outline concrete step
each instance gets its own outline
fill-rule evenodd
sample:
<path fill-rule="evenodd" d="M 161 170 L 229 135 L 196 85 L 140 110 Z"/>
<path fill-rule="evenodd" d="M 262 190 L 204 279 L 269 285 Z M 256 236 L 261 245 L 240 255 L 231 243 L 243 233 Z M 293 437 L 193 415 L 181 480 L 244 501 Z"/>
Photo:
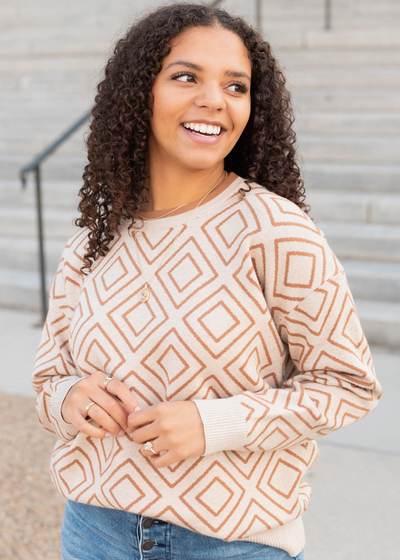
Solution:
<path fill-rule="evenodd" d="M 355 192 L 339 190 L 311 189 L 307 194 L 307 202 L 311 207 L 310 216 L 317 221 L 329 221 L 353 223 L 367 223 L 393 225 L 400 226 L 400 184 L 399 187 L 399 194 L 375 194 Z"/>
<path fill-rule="evenodd" d="M 400 36 L 397 26 L 379 27 L 372 26 L 369 28 L 353 28 L 350 26 L 346 29 L 316 30 L 311 30 L 304 33 L 303 47 L 308 48 L 340 48 L 345 49 L 370 48 L 374 47 L 379 48 L 400 47 Z"/>
<path fill-rule="evenodd" d="M 355 302 L 357 311 L 365 334 L 369 344 L 378 345 L 386 348 L 395 350 L 400 348 L 400 303 L 387 303 L 379 301 L 357 300 Z"/>
<path fill-rule="evenodd" d="M 8 156 L 25 154 L 25 160 L 28 161 L 48 147 L 54 140 L 58 138 L 67 127 L 58 127 L 46 132 L 46 125 L 42 131 L 40 127 L 31 127 L 27 126 L 25 131 L 19 135 L 17 130 L 9 132 L 5 130 L 0 138 L 0 153 L 10 155 Z M 59 149 L 59 153 L 66 155 L 75 156 L 80 154 L 84 155 L 86 152 L 86 147 L 84 141 L 84 131 L 82 128 L 69 138 Z M 2 127 L 0 125 L 0 132 Z"/>
<path fill-rule="evenodd" d="M 0 57 L 22 55 L 28 56 L 35 55 L 73 55 L 82 54 L 105 55 L 117 40 L 117 33 L 118 27 L 111 27 L 107 25 L 92 27 L 83 23 L 61 27 L 43 27 L 39 25 L 34 27 L 28 27 L 18 26 L 18 42 L 16 39 L 16 29 L 2 29 L 0 36 Z"/>
<path fill-rule="evenodd" d="M 349 284 L 353 295 L 355 299 L 394 302 L 400 303 L 400 263 L 350 260 L 342 259 L 341 262 L 344 267 Z"/>
<path fill-rule="evenodd" d="M 0 234 L 8 236 L 23 237 L 30 236 L 35 237 L 37 229 L 37 220 L 35 208 L 33 207 L 2 206 L 0 209 Z M 78 228 L 72 223 L 80 214 L 75 210 L 70 210 L 62 208 L 44 208 L 43 213 L 43 219 L 44 235 L 46 239 L 67 239 L 75 233 Z"/>
<path fill-rule="evenodd" d="M 317 162 L 364 163 L 384 163 L 391 164 L 400 163 L 400 136 L 391 137 L 379 136 L 368 137 L 358 136 L 352 136 L 306 135 L 298 135 L 298 143 L 300 156 L 304 161 Z"/>
<path fill-rule="evenodd" d="M 42 173 L 43 181 L 50 180 L 62 180 L 81 181 L 83 171 L 87 161 L 83 155 L 80 156 L 62 155 L 58 152 L 52 155 L 42 166 Z M 33 156 L 32 152 L 29 154 L 4 154 L 0 153 L 0 159 L 1 179 L 8 179 L 15 180 L 19 175 L 20 169 L 25 165 L 30 162 Z"/>
<path fill-rule="evenodd" d="M 364 49 L 352 49 L 344 50 L 340 48 L 328 48 L 323 50 L 317 49 L 303 49 L 297 50 L 287 49 L 280 49 L 277 57 L 279 61 L 288 72 L 301 70 L 317 69 L 325 70 L 333 68 L 338 68 L 342 69 L 355 68 L 356 70 L 374 67 L 380 67 L 381 68 L 389 66 L 398 67 L 400 64 L 400 48 L 393 47 L 389 48 L 373 49 L 367 47 Z M 0 72 L 2 67 L 0 61 Z"/>
<path fill-rule="evenodd" d="M 53 114 L 60 116 L 64 114 L 68 116 L 68 121 L 72 122 L 87 111 L 92 106 L 93 100 L 93 95 L 83 95 L 80 93 L 70 92 L 68 95 L 62 92 L 59 93 L 55 96 L 44 96 L 40 93 L 32 90 L 31 92 L 23 91 L 18 92 L 18 96 L 14 93 L 3 93 L 1 97 L 0 112 L 2 115 L 9 114 L 16 114 L 17 117 L 22 108 L 25 113 L 31 117 L 41 115 L 42 118 L 47 117 L 51 118 Z"/>
<path fill-rule="evenodd" d="M 76 210 L 79 202 L 78 192 L 82 182 L 72 181 L 45 181 L 42 185 L 42 204 L 44 208 L 60 208 L 68 210 Z M 36 193 L 35 186 L 31 178 L 29 178 L 26 187 L 23 189 L 19 180 L 0 181 L 0 208 L 9 206 L 13 206 L 34 208 L 36 204 Z"/>
<path fill-rule="evenodd" d="M 287 72 L 287 81 L 289 89 L 304 90 L 309 89 L 316 90 L 320 89 L 323 90 L 333 88 L 373 88 L 378 84 L 383 89 L 398 88 L 400 84 L 400 66 L 391 66 L 393 67 L 374 68 L 372 67 L 366 68 L 360 67 L 355 73 L 353 68 L 339 68 L 333 67 L 325 69 L 310 69 L 306 72 L 303 70 L 299 71 L 293 69 Z M 49 82 L 47 83 L 56 87 L 57 81 Z"/>
<path fill-rule="evenodd" d="M 372 111 L 400 111 L 400 97 L 397 91 L 386 90 L 378 87 L 373 87 L 366 89 L 350 88 L 333 88 L 328 89 L 311 91 L 302 90 L 304 91 L 291 90 L 292 98 L 292 103 L 295 111 L 313 110 L 318 111 L 350 111 L 359 112 Z"/>
<path fill-rule="evenodd" d="M 61 74 L 54 74 L 50 72 L 44 75 L 31 75 L 27 74 L 21 75 L 2 75 L 0 85 L 0 94 L 15 93 L 26 91 L 34 91 L 43 95 L 47 93 L 56 93 L 61 92 L 65 95 L 66 93 L 73 92 L 83 94 L 94 91 L 95 86 L 99 76 L 93 76 L 92 73 L 84 74 L 72 73 Z"/>
<path fill-rule="evenodd" d="M 41 295 L 40 278 L 39 273 L 35 272 L 8 270 L 2 268 L 0 271 L 0 307 L 5 308 L 18 309 L 37 312 L 40 308 L 41 302 Z M 46 284 L 47 292 L 50 288 L 55 274 L 48 274 L 46 277 Z"/>
<path fill-rule="evenodd" d="M 0 77 L 11 76 L 18 76 L 21 80 L 26 76 L 34 76 L 46 79 L 49 75 L 62 77 L 63 76 L 81 76 L 87 78 L 88 75 L 93 75 L 93 77 L 99 74 L 106 63 L 105 56 L 103 59 L 89 54 L 81 54 L 73 56 L 58 56 L 54 57 L 42 56 L 31 56 L 19 57 L 10 55 L 6 58 L 0 58 Z"/>
<path fill-rule="evenodd" d="M 327 30 L 324 27 L 324 21 L 321 17 L 321 23 L 319 28 L 307 29 L 307 22 L 303 23 L 305 28 L 294 28 L 289 32 L 285 32 L 284 26 L 272 25 L 263 31 L 263 36 L 273 47 L 274 52 L 279 53 L 280 49 L 329 49 L 336 48 L 345 49 L 386 48 L 398 48 L 400 45 L 400 38 L 397 25 L 382 25 L 378 27 L 372 24 L 368 27 L 353 27 L 351 23 L 351 19 L 344 17 L 336 17 L 333 21 L 333 29 Z"/>
<path fill-rule="evenodd" d="M 375 112 L 325 111 L 314 111 L 310 108 L 308 111 L 304 110 L 297 113 L 296 120 L 294 124 L 294 128 L 298 134 L 306 135 L 311 134 L 323 135 L 370 136 L 400 136 L 400 111 Z"/>
<path fill-rule="evenodd" d="M 389 193 L 400 194 L 400 165 L 387 165 L 383 164 L 379 165 L 367 163 L 360 164 L 350 163 L 314 162 L 306 161 L 303 166 L 307 193 L 315 189 L 331 189 L 345 191 L 351 191 L 373 193 Z"/>
<path fill-rule="evenodd" d="M 331 247 L 339 259 L 365 260 L 400 263 L 400 226 L 389 226 L 373 224 L 359 224 L 337 223 L 328 221 L 315 222 L 319 228 L 324 232 Z"/>
<path fill-rule="evenodd" d="M 1 269 L 13 271 L 28 272 L 37 272 L 41 269 L 38 264 L 38 242 L 36 236 L 22 237 L 7 236 L 0 234 L 0 255 Z M 46 267 L 48 274 L 55 274 L 63 250 L 69 238 L 67 237 L 63 239 L 59 238 L 55 239 L 46 238 L 44 243 L 45 249 Z"/>

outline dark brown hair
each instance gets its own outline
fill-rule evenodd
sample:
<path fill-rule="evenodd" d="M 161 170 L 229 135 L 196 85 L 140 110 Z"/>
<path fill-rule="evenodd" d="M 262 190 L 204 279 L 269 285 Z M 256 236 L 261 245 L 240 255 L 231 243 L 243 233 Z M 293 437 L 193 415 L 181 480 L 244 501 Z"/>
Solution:
<path fill-rule="evenodd" d="M 157 8 L 134 24 L 117 43 L 106 65 L 104 79 L 99 83 L 87 140 L 88 160 L 83 176 L 79 207 L 82 217 L 76 220 L 76 226 L 90 228 L 85 264 L 81 270 L 89 269 L 98 256 L 104 256 L 122 219 L 131 219 L 130 228 L 137 217 L 138 207 L 148 174 L 146 165 L 151 112 L 151 92 L 156 76 L 161 70 L 163 60 L 171 51 L 171 40 L 187 29 L 200 26 L 221 27 L 236 33 L 241 39 L 248 51 L 252 66 L 251 87 L 251 112 L 249 120 L 237 143 L 225 159 L 225 170 L 234 172 L 245 179 L 246 184 L 255 182 L 288 199 L 307 212 L 308 208 L 304 202 L 304 183 L 300 176 L 300 170 L 296 162 L 295 133 L 292 128 L 294 120 L 289 91 L 285 87 L 286 80 L 271 50 L 270 46 L 253 27 L 240 18 L 206 4 L 179 3 Z"/>

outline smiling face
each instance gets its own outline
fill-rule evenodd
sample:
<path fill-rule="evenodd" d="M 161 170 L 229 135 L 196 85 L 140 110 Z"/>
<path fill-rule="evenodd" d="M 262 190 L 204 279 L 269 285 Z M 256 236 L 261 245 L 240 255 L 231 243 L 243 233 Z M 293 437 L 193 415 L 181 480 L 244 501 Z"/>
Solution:
<path fill-rule="evenodd" d="M 224 28 L 194 27 L 183 32 L 172 41 L 170 54 L 163 60 L 162 69 L 156 77 L 152 92 L 154 99 L 152 107 L 153 114 L 150 120 L 151 130 L 149 141 L 149 158 L 159 165 L 174 165 L 191 171 L 218 168 L 235 145 L 247 124 L 251 111 L 250 96 L 251 64 L 246 48 L 238 35 Z"/>

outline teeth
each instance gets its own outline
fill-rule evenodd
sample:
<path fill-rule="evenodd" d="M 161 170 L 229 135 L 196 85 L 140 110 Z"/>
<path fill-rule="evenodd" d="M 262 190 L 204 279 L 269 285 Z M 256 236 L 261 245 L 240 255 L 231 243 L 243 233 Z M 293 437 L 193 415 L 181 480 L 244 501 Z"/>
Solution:
<path fill-rule="evenodd" d="M 186 122 L 188 123 L 183 123 L 183 126 L 188 129 L 193 130 L 196 132 L 199 132 L 203 134 L 212 135 L 219 135 L 222 127 L 210 125 L 206 125 L 205 123 L 190 123 Z"/>

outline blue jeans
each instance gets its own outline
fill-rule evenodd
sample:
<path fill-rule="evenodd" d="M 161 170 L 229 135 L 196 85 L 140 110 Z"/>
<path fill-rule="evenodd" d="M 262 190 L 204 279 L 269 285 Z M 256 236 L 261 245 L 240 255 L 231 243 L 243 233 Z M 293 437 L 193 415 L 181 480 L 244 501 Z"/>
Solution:
<path fill-rule="evenodd" d="M 62 560 L 200 560 L 220 558 L 227 560 L 287 560 L 292 558 L 286 551 L 265 545 L 246 541 L 236 541 L 228 542 L 217 538 L 206 536 L 168 522 L 120 510 L 109 509 L 67 501 L 63 520 L 61 545 L 62 551 Z M 294 560 L 304 560 L 304 555 L 302 551 Z"/>

